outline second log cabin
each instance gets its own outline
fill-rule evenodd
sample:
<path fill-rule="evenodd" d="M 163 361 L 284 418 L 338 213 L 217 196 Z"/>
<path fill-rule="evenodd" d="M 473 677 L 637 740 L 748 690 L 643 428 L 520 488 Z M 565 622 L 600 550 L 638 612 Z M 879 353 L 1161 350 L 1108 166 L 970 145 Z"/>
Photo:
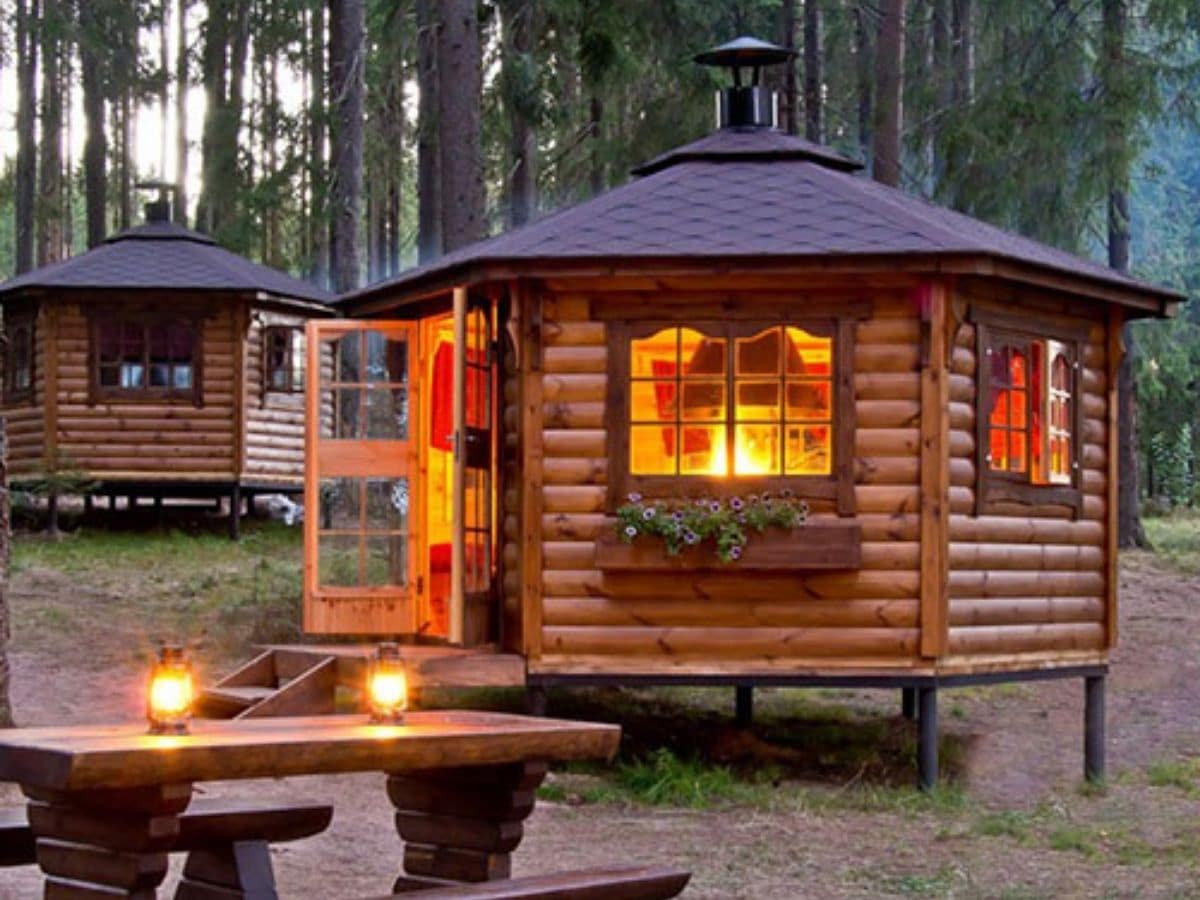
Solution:
<path fill-rule="evenodd" d="M 147 205 L 147 221 L 80 255 L 16 277 L 0 285 L 7 348 L 3 376 L 3 413 L 7 420 L 10 476 L 15 484 L 77 482 L 89 494 L 136 498 L 193 497 L 229 498 L 231 531 L 236 535 L 241 502 L 256 493 L 301 492 L 304 466 L 304 325 L 310 317 L 329 317 L 330 293 L 222 249 L 212 238 L 170 222 L 170 204 L 158 202 Z M 49 489 L 52 519 L 58 493 Z"/>

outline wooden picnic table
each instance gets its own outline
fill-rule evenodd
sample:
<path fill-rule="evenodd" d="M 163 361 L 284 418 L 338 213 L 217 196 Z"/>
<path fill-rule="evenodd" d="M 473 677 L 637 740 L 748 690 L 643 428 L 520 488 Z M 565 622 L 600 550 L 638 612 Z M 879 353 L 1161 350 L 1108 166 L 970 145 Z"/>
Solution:
<path fill-rule="evenodd" d="M 371 771 L 387 772 L 387 792 L 396 810 L 396 826 L 404 842 L 403 869 L 397 888 L 411 889 L 447 883 L 509 878 L 510 855 L 522 839 L 523 821 L 533 809 L 535 792 L 551 761 L 613 757 L 619 742 L 618 726 L 472 711 L 422 711 L 409 713 L 403 726 L 369 724 L 362 715 L 195 722 L 187 735 L 148 735 L 143 724 L 16 729 L 0 732 L 0 780 L 18 782 L 29 799 L 29 821 L 37 841 L 55 852 L 37 854 L 47 878 L 46 898 L 122 897 L 151 899 L 166 873 L 165 856 L 179 834 L 179 816 L 188 806 L 195 782 Z"/>

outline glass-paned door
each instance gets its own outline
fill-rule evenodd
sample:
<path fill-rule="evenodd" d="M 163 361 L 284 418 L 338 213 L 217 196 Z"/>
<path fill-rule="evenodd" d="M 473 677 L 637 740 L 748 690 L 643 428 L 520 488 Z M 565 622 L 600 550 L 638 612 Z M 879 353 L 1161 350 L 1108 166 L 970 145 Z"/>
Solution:
<path fill-rule="evenodd" d="M 395 634 L 413 631 L 416 557 L 410 511 L 416 509 L 415 416 L 419 408 L 415 376 L 415 326 L 405 321 L 311 321 L 307 327 L 308 372 L 307 406 L 304 627 L 308 633 L 365 634 Z"/>
<path fill-rule="evenodd" d="M 496 377 L 492 307 L 486 299 L 472 296 L 467 299 L 461 333 L 463 379 L 462 412 L 462 447 L 459 455 L 456 506 L 460 511 L 460 525 L 455 538 L 460 542 L 457 557 L 462 562 L 455 578 L 462 597 L 463 625 L 462 640 L 470 645 L 492 640 L 496 616 L 492 580 L 494 570 L 492 481 L 494 457 L 494 410 Z"/>

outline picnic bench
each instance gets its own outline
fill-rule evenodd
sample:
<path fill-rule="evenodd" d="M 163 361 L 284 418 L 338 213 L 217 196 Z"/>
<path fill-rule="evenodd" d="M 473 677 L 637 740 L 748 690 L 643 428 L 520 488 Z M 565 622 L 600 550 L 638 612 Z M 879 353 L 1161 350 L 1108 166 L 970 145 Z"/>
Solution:
<path fill-rule="evenodd" d="M 223 819 L 202 800 L 191 805 L 193 783 L 207 781 L 371 771 L 382 771 L 403 846 L 402 870 L 388 896 L 581 900 L 596 898 L 664 900 L 681 892 L 690 874 L 662 867 L 599 868 L 547 876 L 511 878 L 511 861 L 550 761 L 611 757 L 618 747 L 619 727 L 472 711 L 409 713 L 403 725 L 368 724 L 363 716 L 329 716 L 196 722 L 186 735 L 147 735 L 141 725 L 16 729 L 0 733 L 0 779 L 19 783 L 29 800 L 28 833 L 15 834 L 20 850 L 4 851 L 28 860 L 29 841 L 36 841 L 34 857 L 47 876 L 48 900 L 105 897 L 152 898 L 165 875 L 167 853 L 188 850 L 189 858 L 176 900 L 274 900 L 267 843 L 315 834 L 328 823 L 265 807 L 226 810 Z"/>
<path fill-rule="evenodd" d="M 178 832 L 165 848 L 167 852 L 188 852 L 183 878 L 176 894 L 177 900 L 202 900 L 219 897 L 231 900 L 274 897 L 275 888 L 268 844 L 291 841 L 320 833 L 330 825 L 332 806 L 312 803 L 270 804 L 241 799 L 201 799 L 191 802 L 178 816 Z M 133 889 L 148 882 L 159 883 L 165 874 L 166 854 L 158 855 L 150 866 L 143 859 L 97 849 L 87 850 L 100 823 L 64 812 L 51 801 L 32 800 L 29 810 L 19 808 L 0 810 L 0 866 L 40 865 L 49 878 L 48 892 L 63 895 L 84 890 L 78 883 L 90 877 L 93 867 L 105 867 L 114 879 Z M 116 802 L 116 796 L 93 795 L 98 802 Z M 38 822 L 42 837 L 36 838 L 31 820 Z M 87 860 L 85 870 L 79 869 L 82 860 Z"/>

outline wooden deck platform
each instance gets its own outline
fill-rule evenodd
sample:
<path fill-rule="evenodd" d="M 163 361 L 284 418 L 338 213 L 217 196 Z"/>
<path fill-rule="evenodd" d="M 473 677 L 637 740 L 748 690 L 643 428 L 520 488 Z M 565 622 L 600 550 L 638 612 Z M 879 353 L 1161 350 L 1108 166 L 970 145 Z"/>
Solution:
<path fill-rule="evenodd" d="M 524 658 L 516 654 L 501 653 L 492 645 L 468 649 L 436 644 L 401 644 L 398 649 L 407 669 L 410 686 L 416 688 L 524 687 L 526 667 Z M 264 651 L 273 651 L 284 666 L 307 669 L 326 657 L 337 661 L 338 684 L 359 687 L 365 675 L 365 665 L 378 646 L 373 643 L 350 643 L 346 644 L 275 644 L 262 646 Z"/>

